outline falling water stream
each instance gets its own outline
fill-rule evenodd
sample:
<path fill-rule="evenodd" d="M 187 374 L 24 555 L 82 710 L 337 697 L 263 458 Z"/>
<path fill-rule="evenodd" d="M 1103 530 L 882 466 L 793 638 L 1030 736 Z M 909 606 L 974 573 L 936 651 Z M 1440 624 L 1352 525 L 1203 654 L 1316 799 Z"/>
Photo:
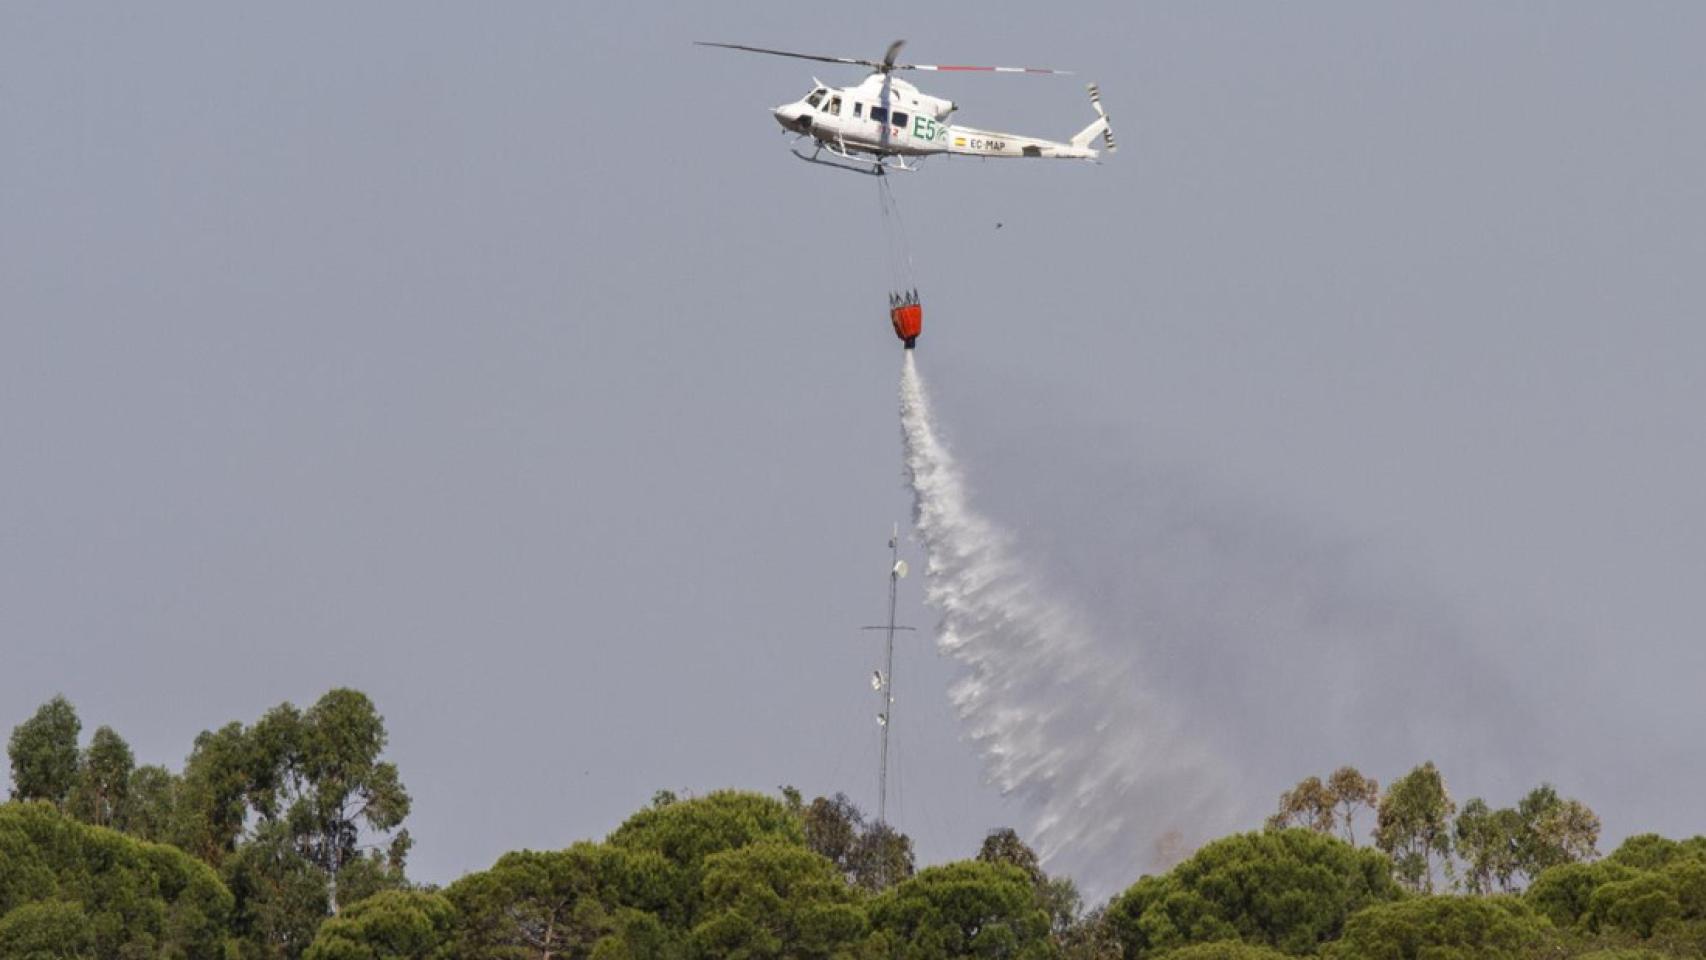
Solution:
<path fill-rule="evenodd" d="M 926 600 L 940 615 L 936 645 L 964 668 L 950 693 L 967 735 L 982 752 L 988 777 L 1035 816 L 1026 835 L 1046 864 L 1075 876 L 1087 895 L 1107 895 L 1142 872 L 1164 867 L 1232 824 L 1228 776 L 1223 761 L 1198 740 L 1144 674 L 1140 643 L 1112 645 L 1089 630 L 1083 617 L 1026 566 L 1010 534 L 971 508 L 962 471 L 941 439 L 913 351 L 905 351 L 900 396 L 906 472 L 914 495 L 914 527 L 927 555 Z"/>

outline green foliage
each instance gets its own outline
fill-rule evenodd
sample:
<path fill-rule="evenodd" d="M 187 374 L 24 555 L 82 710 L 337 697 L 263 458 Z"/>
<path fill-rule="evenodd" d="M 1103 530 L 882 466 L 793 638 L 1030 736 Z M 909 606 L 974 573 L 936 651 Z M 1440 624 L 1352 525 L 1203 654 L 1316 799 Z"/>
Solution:
<path fill-rule="evenodd" d="M 608 837 L 610 844 L 626 849 L 655 851 L 677 866 L 697 865 L 713 853 L 740 847 L 758 840 L 772 838 L 803 845 L 802 825 L 783 803 L 761 794 L 725 789 L 689 800 L 677 800 L 639 810 Z"/>
<path fill-rule="evenodd" d="M 1486 894 L 1498 890 L 1510 892 L 1515 884 L 1515 877 L 1522 871 L 1524 864 L 1520 853 L 1524 825 L 1517 811 L 1510 809 L 1493 810 L 1481 798 L 1474 798 L 1464 804 L 1453 826 L 1453 844 L 1457 854 L 1463 861 L 1465 886 L 1471 893 Z"/>
<path fill-rule="evenodd" d="M 1076 886 L 1069 877 L 1050 878 L 1042 869 L 1037 854 L 1010 828 L 1000 828 L 987 833 L 976 858 L 980 862 L 1012 866 L 1022 871 L 1033 885 L 1037 904 L 1049 917 L 1051 930 L 1058 936 L 1064 936 L 1076 922 L 1082 901 Z"/>
<path fill-rule="evenodd" d="M 864 826 L 864 817 L 858 807 L 843 793 L 837 793 L 833 798 L 817 797 L 800 812 L 804 840 L 809 849 L 827 858 L 850 877 L 853 873 L 854 850 Z"/>
<path fill-rule="evenodd" d="M 1542 872 L 1530 885 L 1524 895 L 1525 902 L 1536 912 L 1546 917 L 1558 928 L 1574 927 L 1583 921 L 1588 911 L 1590 899 L 1597 888 L 1609 882 L 1629 879 L 1639 874 L 1635 869 L 1604 860 L 1598 863 L 1561 865 Z"/>
<path fill-rule="evenodd" d="M 609 836 L 609 844 L 625 851 L 655 853 L 666 861 L 668 894 L 663 909 L 666 920 L 686 929 L 697 923 L 705 859 L 712 855 L 767 839 L 803 846 L 803 830 L 799 817 L 780 801 L 756 793 L 726 790 L 687 800 L 678 800 L 645 808 L 630 817 Z"/>
<path fill-rule="evenodd" d="M 1355 844 L 1354 818 L 1359 810 L 1376 807 L 1380 797 L 1378 782 L 1363 775 L 1355 767 L 1345 766 L 1334 771 L 1326 782 L 1315 776 L 1308 777 L 1280 796 L 1278 812 L 1267 820 L 1266 827 L 1277 830 L 1295 826 L 1329 834 L 1341 831 L 1346 842 Z"/>
<path fill-rule="evenodd" d="M 1653 872 L 1644 872 L 1629 879 L 1605 883 L 1594 890 L 1590 897 L 1585 922 L 1588 929 L 1594 931 L 1623 931 L 1644 939 L 1652 936 L 1661 926 L 1681 919 L 1682 909 L 1673 885 L 1665 875 Z"/>
<path fill-rule="evenodd" d="M 517 851 L 504 855 L 491 869 L 463 877 L 445 892 L 462 917 L 457 956 L 469 958 L 536 956 L 548 951 L 569 956 L 584 956 L 602 941 L 620 933 L 624 910 L 656 911 L 670 907 L 674 867 L 655 852 L 627 850 L 603 844 L 580 843 L 560 852 Z"/>
<path fill-rule="evenodd" d="M 962 957 L 1040 958 L 1050 956 L 1049 917 L 1037 904 L 1034 885 L 1022 871 L 1010 865 L 963 861 L 925 869 L 874 900 L 870 907 L 871 923 L 878 936 L 878 949 L 899 960 L 931 960 Z"/>
<path fill-rule="evenodd" d="M 238 897 L 245 936 L 276 945 L 288 942 L 287 957 L 300 954 L 303 928 L 323 886 L 334 904 L 348 905 L 377 891 L 404 887 L 403 861 L 410 844 L 406 831 L 397 831 L 411 804 L 394 765 L 380 759 L 387 740 L 382 718 L 364 693 L 334 688 L 303 713 L 288 703 L 275 707 L 249 728 L 235 722 L 198 736 L 183 775 L 170 792 L 169 805 L 159 790 L 152 805 L 169 807 L 173 842 L 222 870 L 241 848 L 254 847 L 245 862 L 227 871 Z M 347 890 L 340 885 L 346 870 L 352 872 Z M 303 871 L 318 871 L 319 882 Z"/>
<path fill-rule="evenodd" d="M 1674 860 L 1663 871 L 1670 882 L 1681 908 L 1683 918 L 1687 920 L 1706 920 L 1706 861 L 1691 859 Z"/>
<path fill-rule="evenodd" d="M 222 864 L 223 877 L 234 898 L 232 930 L 238 942 L 240 955 L 247 960 L 300 957 L 331 909 L 331 893 L 326 876 L 301 854 L 282 825 L 265 825 Z"/>
<path fill-rule="evenodd" d="M 25 956 L 38 949 L 38 939 L 59 930 L 72 945 L 87 942 L 87 954 L 99 957 L 160 956 L 193 960 L 221 958 L 233 899 L 211 869 L 173 848 L 139 841 L 111 830 L 78 823 L 42 803 L 0 805 L 0 932 Z M 52 904 L 75 904 L 77 913 Z"/>
<path fill-rule="evenodd" d="M 1268 947 L 1249 944 L 1234 939 L 1183 947 L 1160 955 L 1160 960 L 1287 960 L 1289 955 Z"/>
<path fill-rule="evenodd" d="M 1375 845 L 1391 857 L 1399 879 L 1413 890 L 1433 892 L 1434 857 L 1438 857 L 1448 877 L 1451 873 L 1451 819 L 1456 809 L 1446 790 L 1442 776 L 1430 760 L 1393 782 L 1378 805 Z"/>
<path fill-rule="evenodd" d="M 1589 951 L 1575 956 L 1573 960 L 1670 960 L 1679 955 L 1640 948 L 1610 948 Z"/>
<path fill-rule="evenodd" d="M 41 800 L 62 807 L 76 782 L 78 765 L 78 736 L 82 726 L 74 708 L 63 695 L 57 695 L 40 707 L 33 716 L 13 729 L 8 746 L 13 787 L 11 795 L 14 800 Z"/>
<path fill-rule="evenodd" d="M 1344 935 L 1324 954 L 1332 960 L 1519 960 L 1548 939 L 1549 928 L 1544 920 L 1527 910 L 1518 899 L 1504 898 L 1426 896 L 1372 906 L 1353 915 L 1345 926 Z"/>
<path fill-rule="evenodd" d="M 1706 836 L 1698 836 L 1682 841 L 1671 840 L 1655 834 L 1648 833 L 1629 837 L 1604 861 L 1642 870 L 1652 870 L 1664 868 L 1677 859 L 1694 859 L 1706 861 Z"/>
<path fill-rule="evenodd" d="M 861 889 L 873 893 L 887 889 L 913 875 L 915 867 L 912 841 L 908 836 L 883 823 L 873 823 L 865 829 L 856 842 L 851 859 L 852 882 Z"/>
<path fill-rule="evenodd" d="M 676 933 L 655 914 L 633 909 L 624 909 L 617 912 L 615 919 L 615 932 L 599 941 L 590 956 L 592 960 L 684 960 L 687 955 Z"/>
<path fill-rule="evenodd" d="M 449 901 L 439 894 L 416 891 L 385 891 L 363 900 L 322 925 L 312 944 L 303 955 L 305 960 L 448 960 L 456 955 L 452 950 L 456 914 Z"/>
<path fill-rule="evenodd" d="M 1639 946 L 1667 956 L 1706 956 L 1706 860 L 1699 856 L 1701 845 L 1690 840 L 1679 843 L 1648 835 L 1631 838 L 1612 858 L 1593 864 L 1570 863 L 1544 871 L 1531 886 L 1524 900 L 1560 928 L 1571 931 L 1578 940 L 1607 947 Z"/>
<path fill-rule="evenodd" d="M 235 722 L 197 737 L 181 778 L 158 766 L 136 767 L 129 746 L 109 728 L 101 727 L 81 755 L 77 750 L 78 719 L 70 704 L 58 696 L 13 731 L 10 747 L 17 795 L 49 801 L 88 822 L 116 827 L 150 840 L 169 841 L 222 873 L 235 897 L 229 897 L 235 953 L 249 958 L 299 957 L 334 903 L 347 906 L 379 892 L 407 887 L 402 867 L 411 842 L 401 824 L 411 805 L 394 765 L 380 759 L 387 740 L 382 719 L 364 693 L 335 688 L 304 712 L 287 703 L 270 710 L 250 728 Z M 104 935 L 102 914 L 84 903 L 99 942 Z"/>
<path fill-rule="evenodd" d="M 692 931 L 693 944 L 700 955 L 711 957 L 823 960 L 846 955 L 864 935 L 867 923 L 854 893 L 832 862 L 807 848 L 771 839 L 707 857 L 703 885 L 703 919 Z"/>
<path fill-rule="evenodd" d="M 129 782 L 134 766 L 134 758 L 129 745 L 108 726 L 100 726 L 93 735 L 90 746 L 81 754 L 76 782 L 69 798 L 68 810 L 80 820 L 100 826 L 119 826 L 128 794 Z"/>
<path fill-rule="evenodd" d="M 1576 800 L 1561 798 L 1550 784 L 1543 784 L 1519 801 L 1517 812 L 1521 825 L 1517 838 L 1522 871 L 1533 877 L 1550 867 L 1586 860 L 1597 856 L 1596 844 L 1600 830 L 1600 819 L 1585 805 Z"/>
<path fill-rule="evenodd" d="M 77 712 L 60 696 L 17 726 L 9 744 L 15 794 L 39 801 L 0 806 L 0 960 L 944 960 L 951 957 L 1049 958 L 1049 960 L 1274 960 L 1282 956 L 1321 956 L 1328 960 L 1651 960 L 1706 955 L 1706 838 L 1633 837 L 1597 864 L 1598 817 L 1546 784 L 1530 792 L 1513 808 L 1493 809 L 1478 798 L 1456 811 L 1430 762 L 1400 778 L 1383 797 L 1374 781 L 1345 766 L 1324 782 L 1315 776 L 1284 795 L 1268 831 L 1222 838 L 1164 875 L 1145 878 L 1080 920 L 1080 896 L 1067 877 L 1048 878 L 1034 852 L 1010 829 L 989 833 L 975 859 L 914 872 L 911 840 L 887 825 L 868 821 L 844 794 L 806 804 L 797 789 L 783 788 L 782 798 L 720 790 L 699 799 L 660 791 L 603 842 L 508 854 L 439 894 L 410 889 L 403 867 L 412 842 L 403 826 L 411 799 L 383 754 L 388 740 L 382 718 L 364 693 L 338 688 L 304 711 L 288 704 L 199 736 L 180 777 L 159 766 L 136 766 L 128 744 L 106 726 L 79 753 Z M 1395 857 L 1406 884 L 1428 891 L 1437 868 L 1452 874 L 1454 852 L 1464 866 L 1462 887 L 1480 895 L 1532 881 L 1525 897 L 1405 897 L 1385 854 L 1356 848 L 1351 818 L 1375 807 L 1375 844 Z"/>
<path fill-rule="evenodd" d="M 1053 939 L 1062 960 L 1120 960 L 1123 954 L 1117 932 L 1107 918 L 1107 905 L 1102 905 L 1091 910 L 1062 929 L 1057 929 Z"/>
<path fill-rule="evenodd" d="M 1363 808 L 1373 809 L 1377 808 L 1380 796 L 1378 781 L 1363 775 L 1354 767 L 1342 766 L 1330 776 L 1327 787 L 1335 802 L 1335 812 L 1344 830 L 1344 840 L 1355 845 L 1354 819 L 1357 812 Z"/>
<path fill-rule="evenodd" d="M 982 862 L 1008 865 L 1020 869 L 1035 886 L 1042 886 L 1047 880 L 1036 855 L 1018 836 L 1012 828 L 1000 828 L 988 832 L 975 859 Z"/>
<path fill-rule="evenodd" d="M 91 922 L 78 903 L 59 901 L 40 901 L 22 905 L 0 916 L 0 957 L 15 960 L 74 960 L 88 956 L 95 947 L 95 933 Z"/>
<path fill-rule="evenodd" d="M 1335 838 L 1299 828 L 1237 835 L 1208 844 L 1166 875 L 1145 877 L 1110 904 L 1108 915 L 1129 957 L 1140 959 L 1183 946 L 1232 939 L 1274 947 L 1290 954 L 1311 954 L 1322 944 L 1337 937 L 1351 913 L 1370 905 L 1396 899 L 1402 894 L 1392 878 L 1390 862 L 1377 851 L 1356 848 Z"/>
<path fill-rule="evenodd" d="M 265 816 L 277 805 L 307 858 L 330 877 L 335 895 L 343 868 L 359 859 L 363 833 L 385 835 L 399 827 L 412 804 L 394 764 L 380 760 L 388 739 L 382 719 L 369 697 L 358 691 L 341 687 L 328 692 L 298 718 L 287 704 L 265 717 L 251 732 L 251 751 L 268 763 L 262 769 L 270 776 L 257 782 L 260 809 Z"/>
<path fill-rule="evenodd" d="M 395 835 L 387 850 L 371 849 L 363 856 L 359 856 L 345 863 L 338 877 L 336 895 L 340 909 L 357 903 L 380 892 L 410 889 L 410 884 L 403 870 L 403 860 L 407 850 L 412 847 L 412 840 L 406 829 Z"/>
<path fill-rule="evenodd" d="M 1700 922 L 1706 920 L 1706 863 L 1689 858 L 1673 860 L 1661 870 L 1643 872 L 1633 877 L 1605 883 L 1592 892 L 1584 920 L 1588 929 L 1624 931 L 1645 939 L 1663 930 L 1677 931 L 1684 922 L 1693 924 L 1698 932 L 1706 933 Z"/>
<path fill-rule="evenodd" d="M 833 799 L 819 797 L 799 812 L 804 838 L 808 848 L 832 861 L 850 882 L 867 892 L 878 892 L 911 876 L 915 870 L 911 839 L 884 823 L 866 821 L 862 812 L 843 794 L 837 793 Z"/>
<path fill-rule="evenodd" d="M 1297 826 L 1323 833 L 1333 833 L 1337 822 L 1337 799 L 1329 788 L 1317 776 L 1311 776 L 1302 781 L 1293 789 L 1282 794 L 1279 803 L 1279 811 L 1267 821 L 1268 828 L 1277 830 Z"/>
<path fill-rule="evenodd" d="M 1398 876 L 1410 889 L 1432 893 L 1436 859 L 1448 879 L 1454 874 L 1453 853 L 1462 862 L 1461 888 L 1476 894 L 1515 891 L 1548 868 L 1595 858 L 1600 821 L 1593 811 L 1579 801 L 1562 798 L 1548 783 L 1528 792 L 1515 808 L 1493 808 L 1479 797 L 1468 800 L 1452 821 L 1453 806 L 1438 771 L 1429 762 L 1397 781 L 1379 804 L 1375 843 L 1393 857 Z"/>
<path fill-rule="evenodd" d="M 1037 888 L 1038 902 L 1050 919 L 1051 928 L 1057 936 L 1064 936 L 1076 923 L 1084 902 L 1075 884 L 1070 877 L 1061 876 L 1046 879 Z"/>
<path fill-rule="evenodd" d="M 176 799 L 178 791 L 178 778 L 163 766 L 146 765 L 134 768 L 131 772 L 124 802 L 120 810 L 119 826 L 124 832 L 151 842 L 169 842 L 174 828 Z"/>
<path fill-rule="evenodd" d="M 216 867 L 235 850 L 248 813 L 247 798 L 258 765 L 253 762 L 242 725 L 233 721 L 217 731 L 204 731 L 196 737 L 175 797 L 172 839 L 175 844 Z"/>

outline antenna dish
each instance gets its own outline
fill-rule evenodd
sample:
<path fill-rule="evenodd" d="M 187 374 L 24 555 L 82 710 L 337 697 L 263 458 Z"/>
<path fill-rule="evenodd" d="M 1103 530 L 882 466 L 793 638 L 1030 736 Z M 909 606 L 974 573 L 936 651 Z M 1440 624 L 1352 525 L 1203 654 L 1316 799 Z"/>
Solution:
<path fill-rule="evenodd" d="M 896 578 L 905 578 L 910 570 L 905 560 L 898 560 L 893 567 L 893 573 Z"/>

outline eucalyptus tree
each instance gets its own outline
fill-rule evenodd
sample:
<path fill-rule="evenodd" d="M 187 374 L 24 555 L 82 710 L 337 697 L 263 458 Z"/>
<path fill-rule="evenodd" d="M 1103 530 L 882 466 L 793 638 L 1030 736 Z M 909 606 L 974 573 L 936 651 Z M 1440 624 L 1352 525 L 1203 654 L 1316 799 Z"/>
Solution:
<path fill-rule="evenodd" d="M 1356 813 L 1362 809 L 1377 809 L 1380 797 L 1378 781 L 1364 775 L 1354 767 L 1346 765 L 1339 768 L 1328 778 L 1327 787 L 1333 799 L 1338 818 L 1343 828 L 1345 841 L 1356 844 L 1353 822 Z"/>
<path fill-rule="evenodd" d="M 1392 857 L 1399 878 L 1413 890 L 1432 893 L 1436 857 L 1449 880 L 1453 872 L 1451 822 L 1456 808 L 1437 769 L 1430 760 L 1393 782 L 1380 802 L 1377 812 L 1375 845 Z"/>
<path fill-rule="evenodd" d="M 74 707 L 63 695 L 56 695 L 12 731 L 8 746 L 12 780 L 12 798 L 16 800 L 44 800 L 62 809 L 77 780 L 79 755 L 78 742 L 81 724 Z"/>
<path fill-rule="evenodd" d="M 133 754 L 128 744 L 109 727 L 103 725 L 96 730 L 89 745 L 80 755 L 77 779 L 69 800 L 70 811 L 79 819 L 95 825 L 111 827 L 120 825 L 127 799 L 131 774 L 135 766 Z"/>

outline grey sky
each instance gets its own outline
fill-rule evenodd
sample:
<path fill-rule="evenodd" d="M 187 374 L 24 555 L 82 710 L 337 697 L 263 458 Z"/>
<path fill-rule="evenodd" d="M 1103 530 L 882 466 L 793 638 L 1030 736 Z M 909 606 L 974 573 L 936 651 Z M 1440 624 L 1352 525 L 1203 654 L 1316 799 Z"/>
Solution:
<path fill-rule="evenodd" d="M 902 35 L 917 60 L 1039 64 L 1080 70 L 1079 78 L 950 77 L 924 82 L 976 125 L 1065 136 L 1092 117 L 1079 80 L 1099 80 L 1123 149 L 1108 165 L 932 162 L 894 188 L 907 214 L 927 308 L 919 358 L 982 511 L 1015 530 L 1049 579 L 1121 641 L 1155 649 L 1180 700 L 1244 764 L 1258 806 L 1300 777 L 1351 760 L 1384 780 L 1431 756 L 1457 792 L 1505 804 L 1543 775 L 1602 812 L 1608 832 L 1698 832 L 1706 564 L 1706 331 L 1705 7 L 1688 3 L 990 5 L 421 5 L 8 5 L 0 7 L 0 724 L 8 727 L 57 690 L 129 738 L 142 760 L 179 765 L 197 731 L 349 683 L 377 698 L 415 804 L 416 872 L 444 882 L 509 850 L 602 835 L 660 787 L 843 790 L 874 807 L 873 639 L 855 629 L 882 616 L 887 525 L 906 514 L 873 185 L 792 161 L 766 109 L 852 71 L 690 47 L 707 38 L 867 57 Z M 900 662 L 898 820 L 932 861 L 971 853 L 985 828 L 1024 819 L 987 787 L 942 695 L 953 671 L 920 640 Z M 913 591 L 902 598 L 909 622 L 933 623 Z M 1328 692 L 1340 708 L 1290 719 Z"/>

